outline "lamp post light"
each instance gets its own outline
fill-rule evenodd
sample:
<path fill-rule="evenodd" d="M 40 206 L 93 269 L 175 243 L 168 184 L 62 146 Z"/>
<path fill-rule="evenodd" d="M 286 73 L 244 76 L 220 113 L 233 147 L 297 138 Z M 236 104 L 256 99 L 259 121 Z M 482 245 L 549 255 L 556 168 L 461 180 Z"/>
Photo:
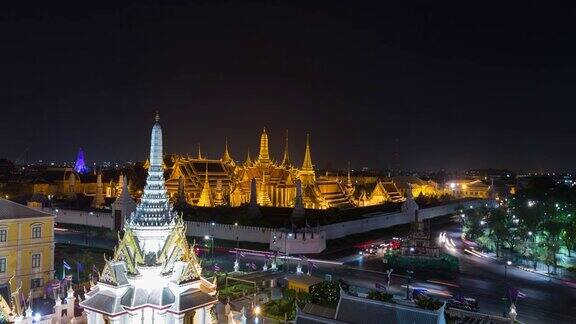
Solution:
<path fill-rule="evenodd" d="M 505 273 L 505 280 L 507 280 L 507 268 L 512 265 L 512 263 L 509 259 L 505 264 L 504 266 L 505 270 L 504 275 Z"/>
<path fill-rule="evenodd" d="M 406 300 L 410 300 L 409 295 L 409 289 L 411 281 L 412 276 L 414 273 L 415 272 L 411 270 L 407 270 L 407 283 L 406 296 Z"/>
<path fill-rule="evenodd" d="M 210 252 L 210 260 L 213 261 L 214 242 L 214 236 L 212 235 L 205 235 L 204 238 L 205 240 L 210 241 L 209 254 Z"/>
<path fill-rule="evenodd" d="M 284 252 L 285 256 L 286 272 L 287 274 L 289 271 L 289 262 L 287 248 L 287 240 L 293 236 L 293 233 L 286 233 L 288 234 L 284 236 L 284 243 L 285 247 Z"/>
<path fill-rule="evenodd" d="M 502 297 L 503 305 L 503 316 L 506 317 L 507 307 L 507 299 L 506 295 L 508 290 L 506 289 L 504 296 Z M 512 265 L 512 263 L 509 259 L 504 265 L 504 270 L 506 286 L 508 286 L 507 281 L 507 268 Z"/>

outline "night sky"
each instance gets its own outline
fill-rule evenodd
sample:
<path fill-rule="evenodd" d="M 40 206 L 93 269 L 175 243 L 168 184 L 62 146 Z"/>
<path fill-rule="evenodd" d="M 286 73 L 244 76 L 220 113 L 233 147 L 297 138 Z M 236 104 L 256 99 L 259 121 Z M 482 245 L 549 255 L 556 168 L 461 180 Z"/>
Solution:
<path fill-rule="evenodd" d="M 154 111 L 160 110 L 167 152 L 195 154 L 198 142 L 208 157 L 219 158 L 227 136 L 234 159 L 244 160 L 248 146 L 256 156 L 261 128 L 268 128 L 273 156 L 280 161 L 285 130 L 289 129 L 292 160 L 301 164 L 306 131 L 311 133 L 312 157 L 317 167 L 345 167 L 349 159 L 354 167 L 388 168 L 398 165 L 404 169 L 425 170 L 503 167 L 526 171 L 573 170 L 576 155 L 574 126 L 576 119 L 576 11 L 572 8 L 552 7 L 550 3 L 511 2 L 377 1 L 273 1 L 266 4 L 256 1 L 37 1 L 7 2 L 0 3 L 0 112 L 0 158 L 57 161 L 72 161 L 79 147 L 84 148 L 87 162 L 145 160 Z"/>

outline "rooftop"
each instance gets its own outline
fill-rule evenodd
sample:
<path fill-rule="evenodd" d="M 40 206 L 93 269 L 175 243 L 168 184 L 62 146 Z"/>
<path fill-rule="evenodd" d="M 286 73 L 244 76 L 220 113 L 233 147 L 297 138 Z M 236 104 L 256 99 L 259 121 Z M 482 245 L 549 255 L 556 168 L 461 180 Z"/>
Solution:
<path fill-rule="evenodd" d="M 55 217 L 56 216 L 43 212 L 39 211 L 17 203 L 11 201 L 6 199 L 0 198 L 0 220 L 23 218 L 51 217 Z"/>

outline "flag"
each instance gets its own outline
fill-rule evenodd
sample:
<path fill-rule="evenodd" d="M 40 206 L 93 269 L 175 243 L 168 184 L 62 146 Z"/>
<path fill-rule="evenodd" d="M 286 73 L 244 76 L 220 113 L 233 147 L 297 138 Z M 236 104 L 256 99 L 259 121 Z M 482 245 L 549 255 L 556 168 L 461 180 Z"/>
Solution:
<path fill-rule="evenodd" d="M 215 272 L 219 272 L 220 271 L 220 267 L 216 264 L 214 264 L 213 268 Z"/>
<path fill-rule="evenodd" d="M 518 297 L 521 298 L 525 298 L 526 296 L 526 294 L 525 294 L 520 291 L 518 291 Z"/>
<path fill-rule="evenodd" d="M 251 266 L 254 271 L 255 269 L 256 271 L 257 267 L 255 263 L 251 263 Z"/>
<path fill-rule="evenodd" d="M 517 299 L 519 291 L 515 288 L 514 287 L 510 287 L 509 289 L 508 287 L 508 294 L 509 298 L 513 303 Z"/>
<path fill-rule="evenodd" d="M 244 252 L 240 251 L 240 257 L 245 257 L 246 256 Z"/>
<path fill-rule="evenodd" d="M 94 272 L 98 273 L 99 272 L 95 265 L 93 265 L 92 270 Z"/>
<path fill-rule="evenodd" d="M 84 270 L 84 268 L 82 264 L 83 263 L 77 262 L 77 271 L 79 272 L 83 272 Z"/>
<path fill-rule="evenodd" d="M 67 270 L 71 270 L 71 266 L 64 260 L 63 261 L 63 267 Z"/>
<path fill-rule="evenodd" d="M 308 263 L 314 268 L 318 268 L 318 265 L 316 263 L 310 262 Z"/>

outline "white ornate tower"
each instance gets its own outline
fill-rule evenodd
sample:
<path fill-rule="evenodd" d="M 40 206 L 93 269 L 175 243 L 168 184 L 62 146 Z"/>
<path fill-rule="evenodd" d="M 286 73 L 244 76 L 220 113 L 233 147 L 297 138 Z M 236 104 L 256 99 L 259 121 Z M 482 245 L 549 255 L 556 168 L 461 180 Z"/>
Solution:
<path fill-rule="evenodd" d="M 177 216 L 169 202 L 163 175 L 162 133 L 157 114 L 152 128 L 148 175 L 142 199 L 125 224 L 125 231 L 114 251 L 113 257 L 106 260 L 105 266 L 98 278 L 98 283 L 86 295 L 86 299 L 80 303 L 87 315 L 87 323 L 172 323 L 176 324 L 193 323 L 210 324 L 217 321 L 212 307 L 217 303 L 215 282 L 211 282 L 202 277 L 202 269 L 193 246 L 189 245 L 186 236 L 186 227 L 181 217 Z M 122 195 L 127 195 L 127 188 L 124 186 Z"/>
<path fill-rule="evenodd" d="M 139 239 L 140 247 L 143 251 L 145 255 L 151 252 L 155 253 L 159 252 L 173 227 L 174 227 L 176 214 L 171 209 L 165 185 L 163 166 L 163 155 L 162 130 L 159 122 L 160 118 L 156 113 L 155 123 L 152 129 L 151 136 L 149 163 L 148 174 L 142 198 L 135 211 L 131 215 L 125 226 L 127 229 L 131 229 Z"/>

